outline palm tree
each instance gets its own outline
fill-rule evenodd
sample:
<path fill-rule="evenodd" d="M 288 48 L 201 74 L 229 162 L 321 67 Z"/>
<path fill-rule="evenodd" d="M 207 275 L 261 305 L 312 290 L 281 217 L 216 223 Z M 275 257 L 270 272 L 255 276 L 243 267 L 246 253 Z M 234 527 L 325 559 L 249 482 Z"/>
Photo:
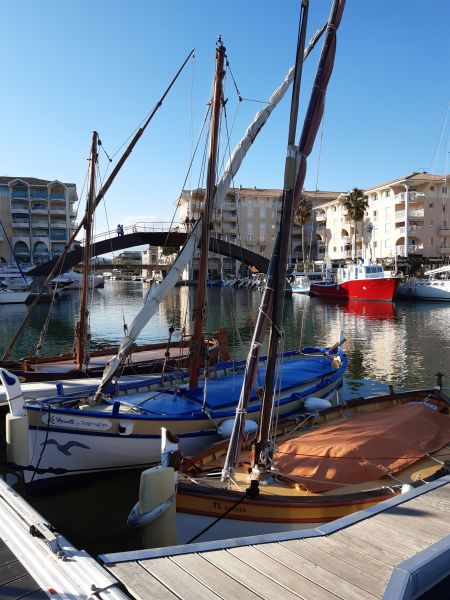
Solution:
<path fill-rule="evenodd" d="M 354 235 L 352 247 L 352 257 L 355 261 L 356 253 L 356 241 L 357 223 L 363 220 L 366 210 L 368 207 L 368 196 L 364 194 L 364 191 L 355 187 L 343 198 L 342 203 L 347 212 L 348 217 L 354 222 Z"/>
<path fill-rule="evenodd" d="M 313 205 L 311 200 L 301 196 L 298 206 L 294 215 L 294 223 L 302 228 L 302 245 L 303 265 L 303 269 L 306 273 L 305 248 L 305 239 L 304 230 L 305 226 L 311 219 L 312 213 L 312 209 Z"/>

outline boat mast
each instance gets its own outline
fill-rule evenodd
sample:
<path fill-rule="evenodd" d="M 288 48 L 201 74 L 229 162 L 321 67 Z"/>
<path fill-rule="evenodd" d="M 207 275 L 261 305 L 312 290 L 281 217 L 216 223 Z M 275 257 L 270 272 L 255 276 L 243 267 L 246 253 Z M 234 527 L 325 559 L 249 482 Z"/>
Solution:
<path fill-rule="evenodd" d="M 90 255 L 92 239 L 92 233 L 95 193 L 95 179 L 97 159 L 98 132 L 93 131 L 90 159 L 89 188 L 84 222 L 85 234 L 85 243 L 83 253 L 83 274 L 81 292 L 81 298 L 79 319 L 76 329 L 76 363 L 78 369 L 82 369 L 88 362 L 87 350 L 89 333 L 88 328 L 88 320 L 89 312 L 87 299 L 89 286 L 90 266 Z"/>
<path fill-rule="evenodd" d="M 283 251 L 281 241 L 281 236 L 284 228 L 283 223 L 277 237 L 274 250 L 270 261 L 266 286 L 261 303 L 249 354 L 247 360 L 244 379 L 232 434 L 230 439 L 227 456 L 222 472 L 222 481 L 228 483 L 234 471 L 239 450 L 242 442 L 247 408 L 256 378 L 260 351 L 270 319 L 274 318 L 276 310 L 281 310 L 280 301 L 274 310 L 275 299 L 272 290 L 278 281 L 279 294 L 284 291 L 285 275 L 281 283 L 281 275 L 277 270 L 277 266 L 280 262 L 278 257 Z M 314 83 L 297 152 L 299 164 L 296 170 L 297 175 L 294 186 L 292 212 L 298 206 L 304 183 L 307 165 L 306 160 L 312 150 L 323 113 L 324 103 L 328 82 L 332 72 L 336 45 L 336 31 L 339 26 L 345 5 L 345 0 L 333 0 L 333 4 L 327 24 L 324 43 Z M 268 447 L 263 442 L 272 411 L 272 404 L 266 396 L 267 405 L 261 408 L 268 416 L 262 415 L 259 420 L 264 424 L 259 426 L 258 440 L 260 446 Z M 271 400 L 274 392 L 266 386 Z M 287 213 L 284 207 L 282 220 L 287 219 Z M 254 463 L 260 463 L 260 457 L 256 456 Z M 302 2 L 303 11 L 308 2 Z M 256 480 L 258 476 L 256 468 L 255 473 Z M 286 205 L 286 194 L 283 203 Z M 266 456 L 269 461 L 271 456 Z"/>
<path fill-rule="evenodd" d="M 203 325 L 207 313 L 206 296 L 208 257 L 213 204 L 216 187 L 216 172 L 220 118 L 220 111 L 222 100 L 222 82 L 224 75 L 224 66 L 225 48 L 222 44 L 222 40 L 219 35 L 216 51 L 216 65 L 214 83 L 214 92 L 212 104 L 211 123 L 208 164 L 205 196 L 202 223 L 202 233 L 200 249 L 200 261 L 193 319 L 194 319 L 193 332 L 191 343 L 191 357 L 189 387 L 193 389 L 197 388 L 200 368 L 203 351 L 203 340 L 202 333 Z"/>
<path fill-rule="evenodd" d="M 274 263 L 275 285 L 273 296 L 272 315 L 270 327 L 268 352 L 261 413 L 253 457 L 253 470 L 258 472 L 261 456 L 265 456 L 265 451 L 269 444 L 270 427 L 272 415 L 273 400 L 275 392 L 275 372 L 277 361 L 277 355 L 282 335 L 282 309 L 286 284 L 288 249 L 292 228 L 294 208 L 294 194 L 296 179 L 298 149 L 295 145 L 295 141 L 299 107 L 299 99 L 302 71 L 309 3 L 308 0 L 303 0 L 297 46 L 294 82 L 292 96 L 288 136 L 287 153 L 285 163 L 282 212 L 276 246 L 274 250 Z"/>

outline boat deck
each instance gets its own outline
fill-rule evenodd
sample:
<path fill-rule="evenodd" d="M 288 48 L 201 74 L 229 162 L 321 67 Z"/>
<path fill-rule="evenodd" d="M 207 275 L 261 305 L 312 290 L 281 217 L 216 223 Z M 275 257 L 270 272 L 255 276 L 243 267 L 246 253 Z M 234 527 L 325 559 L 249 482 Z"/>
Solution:
<path fill-rule="evenodd" d="M 120 582 L 131 596 L 138 599 L 162 598 L 166 600 L 257 599 L 352 600 L 381 598 L 394 599 L 430 598 L 449 597 L 438 593 L 448 582 L 450 575 L 450 475 L 365 510 L 314 529 L 212 542 L 101 556 L 101 560 L 110 573 Z M 425 593 L 432 588 L 431 596 Z"/>

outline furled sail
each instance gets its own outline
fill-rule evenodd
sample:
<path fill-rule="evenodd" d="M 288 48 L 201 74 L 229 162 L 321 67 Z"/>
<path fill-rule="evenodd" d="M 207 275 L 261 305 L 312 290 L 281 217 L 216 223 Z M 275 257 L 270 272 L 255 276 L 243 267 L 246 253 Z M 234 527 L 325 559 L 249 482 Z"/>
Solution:
<path fill-rule="evenodd" d="M 111 359 L 106 366 L 96 397 L 102 392 L 131 351 L 133 344 L 144 327 L 152 317 L 163 298 L 170 293 L 178 280 L 180 274 L 186 266 L 199 242 L 201 235 L 201 219 L 199 219 L 187 242 L 163 281 L 159 286 L 152 286 L 143 307 L 133 321 L 126 336 L 123 341 L 116 356 Z M 269 117 L 284 96 L 292 81 L 295 67 L 292 67 L 281 84 L 272 95 L 267 105 L 258 112 L 242 138 L 235 148 L 227 164 L 223 175 L 218 183 L 215 198 L 215 207 L 220 208 L 228 192 L 233 178 L 238 171 L 246 154 Z"/>

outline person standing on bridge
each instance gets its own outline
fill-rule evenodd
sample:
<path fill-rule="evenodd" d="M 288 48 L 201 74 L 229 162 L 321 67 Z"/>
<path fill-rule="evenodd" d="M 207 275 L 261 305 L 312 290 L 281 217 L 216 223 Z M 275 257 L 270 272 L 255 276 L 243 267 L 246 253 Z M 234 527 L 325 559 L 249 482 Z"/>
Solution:
<path fill-rule="evenodd" d="M 124 235 L 123 226 L 120 224 L 118 224 L 116 230 L 118 236 L 122 236 Z"/>

